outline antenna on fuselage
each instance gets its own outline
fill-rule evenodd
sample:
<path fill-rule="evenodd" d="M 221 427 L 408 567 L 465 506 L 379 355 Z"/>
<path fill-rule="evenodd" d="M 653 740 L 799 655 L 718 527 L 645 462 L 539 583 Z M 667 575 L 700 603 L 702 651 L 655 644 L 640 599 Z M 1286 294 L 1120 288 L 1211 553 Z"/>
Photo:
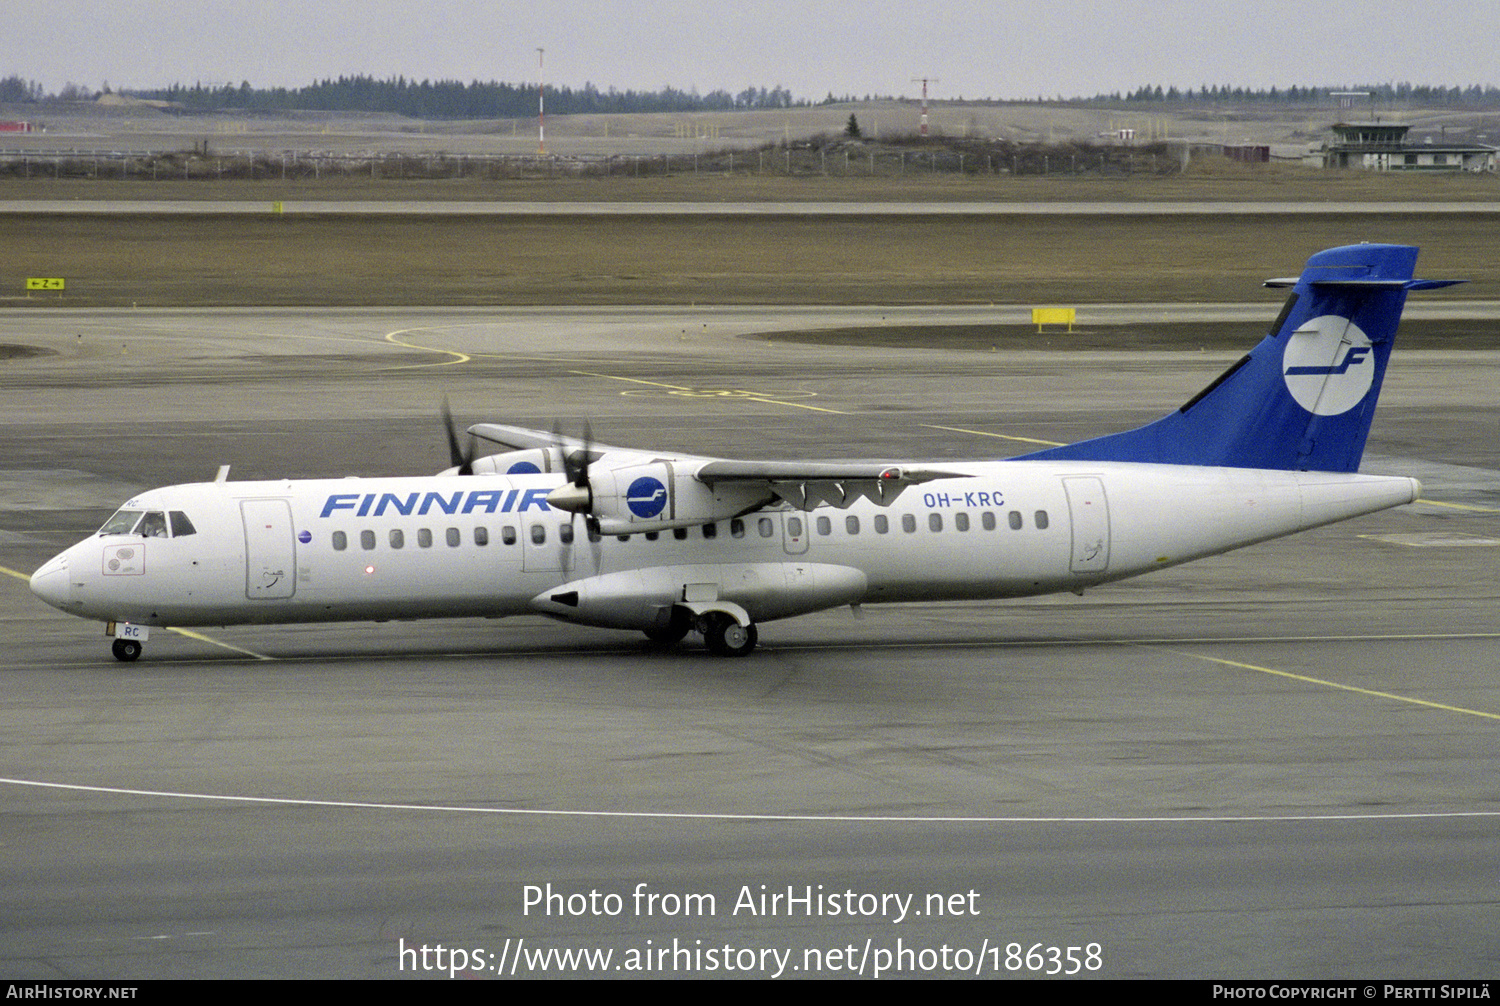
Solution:
<path fill-rule="evenodd" d="M 219 483 L 227 482 L 231 466 L 229 464 L 219 465 L 214 482 Z"/>

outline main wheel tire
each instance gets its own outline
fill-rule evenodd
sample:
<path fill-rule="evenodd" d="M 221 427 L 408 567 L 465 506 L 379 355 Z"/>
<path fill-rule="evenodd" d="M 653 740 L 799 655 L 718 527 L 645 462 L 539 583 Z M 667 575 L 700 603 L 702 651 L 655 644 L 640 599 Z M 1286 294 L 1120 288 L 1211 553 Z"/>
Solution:
<path fill-rule="evenodd" d="M 118 661 L 129 662 L 137 660 L 142 652 L 142 645 L 139 641 L 131 639 L 115 639 L 112 645 L 112 654 Z"/>
<path fill-rule="evenodd" d="M 681 641 L 693 628 L 693 618 L 689 612 L 681 608 L 673 608 L 667 623 L 642 630 L 649 641 L 658 647 L 669 647 Z"/>
<path fill-rule="evenodd" d="M 731 617 L 723 614 L 716 614 L 710 620 L 704 634 L 707 647 L 715 655 L 727 657 L 745 657 L 756 647 L 758 633 L 754 623 L 743 627 Z"/>

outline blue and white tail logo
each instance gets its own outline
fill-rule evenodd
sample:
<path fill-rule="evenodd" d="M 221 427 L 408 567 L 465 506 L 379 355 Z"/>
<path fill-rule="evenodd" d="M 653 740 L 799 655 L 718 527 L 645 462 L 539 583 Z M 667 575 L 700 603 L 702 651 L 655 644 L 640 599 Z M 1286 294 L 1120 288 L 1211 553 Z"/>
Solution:
<path fill-rule="evenodd" d="M 1268 286 L 1292 289 L 1284 308 L 1263 341 L 1175 412 L 1137 429 L 1031 453 L 1026 459 L 1102 461 L 1293 470 L 1355 472 L 1359 465 L 1407 293 L 1447 286 L 1459 281 L 1414 279 L 1416 247 L 1367 244 L 1329 249 L 1311 256 L 1299 278 L 1268 281 Z"/>
<path fill-rule="evenodd" d="M 1350 410 L 1363 400 L 1374 382 L 1376 368 L 1371 340 L 1349 319 L 1332 315 L 1325 315 L 1306 322 L 1288 337 L 1282 358 L 1283 374 L 1287 390 L 1298 404 L 1308 412 L 1321 416 L 1339 415 Z"/>

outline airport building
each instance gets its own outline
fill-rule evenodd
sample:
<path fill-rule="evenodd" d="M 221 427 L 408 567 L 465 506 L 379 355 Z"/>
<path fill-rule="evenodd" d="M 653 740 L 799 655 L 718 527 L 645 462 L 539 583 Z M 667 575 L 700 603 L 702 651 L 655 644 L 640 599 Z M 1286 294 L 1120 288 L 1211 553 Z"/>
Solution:
<path fill-rule="evenodd" d="M 1340 123 L 1332 126 L 1333 138 L 1323 149 L 1323 166 L 1330 168 L 1359 168 L 1382 171 L 1445 171 L 1494 172 L 1497 168 L 1497 152 L 1500 148 L 1476 143 L 1463 144 L 1433 143 L 1430 138 L 1419 144 L 1409 143 L 1407 135 L 1410 125 L 1368 122 L 1364 123 Z"/>

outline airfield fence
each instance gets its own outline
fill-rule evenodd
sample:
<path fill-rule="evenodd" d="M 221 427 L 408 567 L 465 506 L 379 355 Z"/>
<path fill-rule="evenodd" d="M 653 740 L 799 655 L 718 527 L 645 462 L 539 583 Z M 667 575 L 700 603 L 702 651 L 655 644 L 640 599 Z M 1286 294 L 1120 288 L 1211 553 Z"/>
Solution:
<path fill-rule="evenodd" d="M 688 154 L 544 155 L 287 151 L 226 151 L 221 153 L 137 150 L 0 150 L 0 176 L 15 178 L 131 179 L 153 181 L 220 179 L 251 180 L 302 180 L 358 176 L 375 179 L 537 179 L 593 176 L 636 177 L 691 174 L 893 178 L 909 175 L 1085 175 L 1178 174 L 1185 168 L 1188 157 L 1185 147 L 1163 143 L 1134 146 L 1085 144 L 1023 145 L 1000 141 L 876 142 L 807 141 L 750 149 L 726 149 Z"/>

